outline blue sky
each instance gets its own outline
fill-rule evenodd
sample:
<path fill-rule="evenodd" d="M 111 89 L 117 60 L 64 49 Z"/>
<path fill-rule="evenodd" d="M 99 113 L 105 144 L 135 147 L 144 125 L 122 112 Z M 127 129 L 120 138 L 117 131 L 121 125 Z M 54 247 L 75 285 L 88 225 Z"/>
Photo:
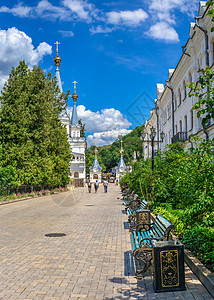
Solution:
<path fill-rule="evenodd" d="M 38 64 L 44 69 L 54 74 L 55 70 L 53 59 L 56 54 L 55 42 L 60 41 L 59 54 L 62 60 L 60 68 L 60 72 L 64 91 L 73 90 L 72 81 L 77 80 L 78 106 L 78 115 L 86 124 L 89 145 L 93 143 L 96 138 L 98 145 L 111 143 L 120 134 L 125 134 L 148 119 L 156 96 L 156 83 L 164 83 L 167 78 L 169 68 L 175 68 L 182 53 L 181 48 L 188 40 L 189 23 L 194 21 L 194 16 L 197 16 L 199 1 L 195 0 L 139 0 L 132 1 L 124 0 L 120 1 L 94 0 L 87 1 L 83 0 L 25 0 L 21 1 L 11 0 L 0 0 L 0 89 L 6 79 L 12 66 L 17 66 L 18 62 L 23 59 L 31 66 Z M 68 111 L 72 105 L 72 99 L 70 98 Z"/>

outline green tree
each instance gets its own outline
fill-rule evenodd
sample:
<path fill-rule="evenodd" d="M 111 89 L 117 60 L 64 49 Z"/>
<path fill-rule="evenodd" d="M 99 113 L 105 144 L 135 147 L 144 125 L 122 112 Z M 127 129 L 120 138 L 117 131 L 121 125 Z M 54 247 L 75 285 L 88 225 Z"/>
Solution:
<path fill-rule="evenodd" d="M 46 76 L 43 70 L 39 67 L 34 67 L 31 71 L 23 60 L 17 68 L 13 68 L 9 76 L 8 80 L 4 85 L 0 99 L 1 104 L 0 117 L 0 140 L 3 150 L 1 165 L 2 167 L 11 166 L 16 169 L 17 184 L 44 185 L 64 185 L 68 183 L 69 177 L 69 165 L 71 156 L 66 131 L 59 119 L 59 115 L 65 107 L 68 94 L 59 94 L 59 90 L 56 79 L 49 74 Z"/>
<path fill-rule="evenodd" d="M 195 83 L 193 82 L 187 85 L 192 88 L 190 94 L 189 92 L 189 97 L 194 96 L 198 97 L 198 101 L 193 107 L 193 109 L 197 110 L 197 115 L 198 119 L 201 115 L 202 117 L 202 124 L 203 128 L 205 128 L 209 120 L 213 119 L 214 117 L 214 89 L 213 85 L 214 79 L 214 74 L 212 70 L 208 67 L 207 66 L 205 70 L 200 70 L 201 74 L 202 73 L 199 77 L 198 81 Z"/>

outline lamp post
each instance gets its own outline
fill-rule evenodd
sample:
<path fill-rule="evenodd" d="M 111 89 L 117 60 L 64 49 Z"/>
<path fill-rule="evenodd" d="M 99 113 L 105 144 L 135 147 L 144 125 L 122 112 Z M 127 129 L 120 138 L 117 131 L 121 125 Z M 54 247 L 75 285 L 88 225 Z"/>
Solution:
<path fill-rule="evenodd" d="M 144 142 L 151 143 L 152 153 L 152 172 L 154 169 L 154 143 L 158 143 L 163 142 L 163 140 L 165 136 L 164 132 L 163 131 L 160 133 L 161 141 L 157 140 L 155 140 L 156 132 L 153 126 L 152 126 L 150 135 L 148 136 L 150 136 L 150 140 L 145 140 L 146 133 L 143 130 L 142 133 L 142 141 Z"/>

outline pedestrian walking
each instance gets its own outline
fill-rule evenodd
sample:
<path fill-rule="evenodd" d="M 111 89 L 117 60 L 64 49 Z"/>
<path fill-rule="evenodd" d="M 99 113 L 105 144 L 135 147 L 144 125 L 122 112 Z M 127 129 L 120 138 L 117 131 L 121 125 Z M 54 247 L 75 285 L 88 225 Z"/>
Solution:
<path fill-rule="evenodd" d="M 99 185 L 98 180 L 96 180 L 95 184 L 94 182 L 95 193 L 96 195 Z"/>
<path fill-rule="evenodd" d="M 88 192 L 91 193 L 91 184 L 90 179 L 87 185 L 88 185 Z"/>
<path fill-rule="evenodd" d="M 104 188 L 104 192 L 107 193 L 108 183 L 108 181 L 106 179 L 103 183 Z"/>

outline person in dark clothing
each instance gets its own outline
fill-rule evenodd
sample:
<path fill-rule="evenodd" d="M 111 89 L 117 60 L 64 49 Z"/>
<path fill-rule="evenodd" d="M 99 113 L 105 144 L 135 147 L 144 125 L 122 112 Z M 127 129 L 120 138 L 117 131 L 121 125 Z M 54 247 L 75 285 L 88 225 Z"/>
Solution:
<path fill-rule="evenodd" d="M 88 192 L 91 193 L 91 183 L 89 179 L 88 186 Z"/>
<path fill-rule="evenodd" d="M 99 186 L 98 180 L 96 180 L 96 181 L 94 184 L 95 192 L 96 194 Z"/>

